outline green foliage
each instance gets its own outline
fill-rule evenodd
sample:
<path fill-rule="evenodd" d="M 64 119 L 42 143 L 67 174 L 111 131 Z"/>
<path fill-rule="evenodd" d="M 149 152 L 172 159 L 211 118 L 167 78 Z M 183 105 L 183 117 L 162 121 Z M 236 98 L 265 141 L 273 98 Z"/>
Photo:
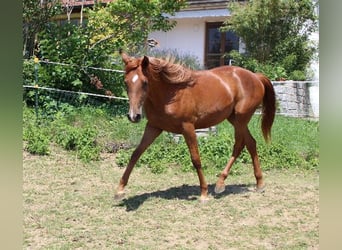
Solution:
<path fill-rule="evenodd" d="M 77 129 L 72 126 L 68 125 L 64 125 L 60 127 L 59 127 L 56 132 L 55 141 L 65 149 L 68 150 L 75 150 L 76 148 L 79 135 L 78 129 Z"/>
<path fill-rule="evenodd" d="M 76 46 L 81 40 L 76 38 L 79 37 L 74 32 L 67 37 L 67 33 L 74 27 L 66 25 L 61 27 L 51 23 L 44 33 L 41 34 L 40 39 L 40 45 L 41 51 L 40 51 L 42 58 L 47 59 L 53 62 L 63 62 L 67 63 L 66 60 L 70 60 L 75 66 L 56 65 L 46 64 L 42 64 L 40 78 L 39 76 L 40 82 L 47 86 L 63 89 L 77 91 L 82 89 L 81 86 L 75 86 L 71 83 L 81 78 L 81 73 L 77 66 L 83 61 L 80 57 L 84 55 L 85 51 Z M 78 31 L 75 28 L 74 31 Z"/>
<path fill-rule="evenodd" d="M 44 129 L 35 127 L 36 126 L 31 126 L 27 129 L 26 134 L 27 142 L 28 142 L 26 146 L 26 150 L 32 154 L 44 155 L 48 155 L 49 153 L 49 148 L 50 140 L 46 130 L 45 132 Z"/>
<path fill-rule="evenodd" d="M 121 97 L 124 93 L 122 74 L 118 72 L 111 72 L 98 70 L 90 67 L 115 69 L 121 69 L 121 63 L 112 64 L 112 51 L 104 49 L 100 50 L 91 49 L 89 34 L 89 27 L 79 26 L 68 24 L 61 26 L 54 23 L 50 23 L 43 32 L 40 33 L 40 52 L 39 56 L 43 59 L 55 62 L 65 63 L 69 65 L 61 65 L 41 63 L 39 66 L 39 84 L 46 86 L 67 90 L 80 91 L 103 94 L 110 93 Z"/>
<path fill-rule="evenodd" d="M 257 141 L 257 147 L 263 171 L 275 168 L 300 168 L 317 169 L 318 165 L 318 123 L 316 122 L 292 118 L 277 116 L 273 129 L 273 140 L 271 144 L 266 144 L 263 139 L 261 134 L 259 117 L 255 116 L 252 120 L 249 125 L 251 132 Z M 184 171 L 193 171 L 194 169 L 191 162 L 189 152 L 185 142 L 182 138 L 177 143 L 169 133 L 165 133 L 150 146 L 138 162 L 136 166 L 146 166 L 156 173 L 162 172 L 168 167 L 173 165 L 178 166 Z M 232 151 L 234 143 L 233 133 L 233 129 L 231 125 L 227 123 L 223 123 L 218 126 L 218 133 L 205 137 L 199 137 L 198 141 L 202 164 L 202 167 L 208 172 L 216 173 L 222 170 L 227 163 Z M 251 163 L 251 159 L 249 154 L 245 148 L 231 171 L 232 174 L 239 174 L 240 167 Z M 116 159 L 116 163 L 122 167 L 126 166 L 134 149 L 130 150 L 120 150 L 117 155 Z"/>
<path fill-rule="evenodd" d="M 288 78 L 294 80 L 303 81 L 307 79 L 307 77 L 303 71 L 297 70 L 295 70 L 291 72 Z"/>
<path fill-rule="evenodd" d="M 81 159 L 86 162 L 100 159 L 100 152 L 116 152 L 116 164 L 121 167 L 126 167 L 132 153 L 141 139 L 146 121 L 136 124 L 130 123 L 126 117 L 113 117 L 110 110 L 89 107 L 75 108 L 66 104 L 61 111 L 54 114 L 53 119 L 44 120 L 36 123 L 34 110 L 24 106 L 24 120 L 23 138 L 27 145 L 26 150 L 32 153 L 42 154 L 47 153 L 50 143 L 55 143 L 64 149 L 74 152 Z M 250 131 L 256 139 L 259 156 L 263 170 L 278 168 L 294 168 L 317 169 L 319 164 L 318 122 L 288 117 L 276 116 L 272 131 L 272 144 L 266 144 L 263 139 L 260 128 L 260 117 L 255 115 L 249 124 Z M 161 173 L 171 166 L 176 167 L 183 171 L 194 171 L 186 143 L 181 136 L 178 142 L 172 134 L 164 132 L 146 151 L 138 161 L 137 166 L 149 168 L 152 173 Z M 231 154 L 234 142 L 233 127 L 225 121 L 217 126 L 217 132 L 206 137 L 198 137 L 199 148 L 203 167 L 207 172 L 214 173 L 220 172 L 226 164 Z M 240 174 L 242 166 L 251 165 L 251 158 L 245 148 L 232 169 L 232 174 Z"/>
<path fill-rule="evenodd" d="M 257 61 L 256 59 L 245 55 L 243 55 L 236 51 L 231 51 L 230 55 L 234 60 L 234 64 L 235 64 L 248 69 L 252 71 L 253 72 L 260 72 L 266 75 L 269 79 L 274 80 L 276 80 L 287 79 L 289 75 L 288 74 L 285 69 L 283 65 L 279 63 L 275 63 L 265 62 L 265 63 Z M 294 79 L 290 78 L 293 80 L 301 80 L 299 79 Z"/>
<path fill-rule="evenodd" d="M 62 10 L 60 0 L 48 0 L 44 1 L 30 0 L 23 0 L 23 33 L 23 52 L 24 58 L 29 58 L 34 55 L 36 34 L 43 30 L 46 23 L 49 19 L 58 14 L 62 13 Z"/>
<path fill-rule="evenodd" d="M 35 72 L 34 66 L 35 64 L 33 60 L 24 60 L 23 63 L 23 84 L 28 85 L 34 85 L 35 81 L 35 77 L 34 70 Z"/>
<path fill-rule="evenodd" d="M 171 21 L 165 14 L 172 15 L 186 5 L 186 1 L 177 0 L 167 1 L 119 0 L 103 5 L 99 4 L 85 10 L 88 21 L 82 25 L 75 25 L 71 23 L 59 24 L 39 19 L 40 28 L 36 30 L 39 44 L 34 55 L 45 61 L 63 63 L 68 65 L 58 65 L 50 63 L 41 63 L 37 65 L 31 60 L 25 60 L 23 74 L 24 84 L 33 84 L 35 80 L 35 66 L 38 66 L 38 85 L 67 90 L 88 92 L 109 95 L 122 96 L 126 95 L 122 72 L 104 71 L 95 68 L 103 68 L 117 70 L 122 70 L 122 61 L 118 52 L 119 48 L 125 48 L 131 52 L 140 51 L 146 51 L 146 38 L 152 31 L 159 30 L 167 31 L 174 27 L 176 21 Z M 31 104 L 32 102 L 33 92 L 27 94 Z M 28 16 L 25 8 L 24 16 Z"/>
<path fill-rule="evenodd" d="M 24 121 L 23 140 L 27 142 L 26 148 L 30 153 L 39 154 L 48 154 L 50 150 L 48 150 L 50 143 L 54 142 L 66 150 L 75 151 L 78 157 L 82 160 L 86 162 L 99 159 L 101 148 L 97 144 L 98 130 L 91 125 L 91 119 L 95 117 L 89 118 L 92 113 L 88 113 L 88 117 L 84 117 L 84 123 L 79 121 L 78 115 L 80 115 L 77 110 L 70 107 L 71 106 L 67 106 L 63 110 L 57 113 L 49 120 L 40 120 L 36 121 L 34 112 L 30 109 L 24 106 Z"/>
<path fill-rule="evenodd" d="M 314 12 L 315 4 L 310 0 L 301 1 L 291 0 L 286 1 L 276 0 L 257 0 L 246 3 L 230 2 L 228 7 L 232 12 L 232 16 L 225 23 L 223 30 L 232 30 L 243 40 L 246 46 L 247 54 L 243 56 L 245 63 L 238 64 L 244 66 L 253 71 L 253 64 L 257 63 L 261 71 L 273 79 L 281 78 L 294 77 L 302 78 L 302 74 L 306 74 L 306 70 L 315 50 L 314 46 L 308 42 L 310 34 L 317 29 L 317 17 Z M 266 66 L 283 71 L 279 76 L 278 72 L 275 77 L 271 76 Z M 233 59 L 241 62 L 240 58 L 233 54 Z M 301 70 L 301 74 L 291 72 Z"/>
<path fill-rule="evenodd" d="M 54 130 L 54 141 L 59 145 L 66 150 L 71 150 L 76 151 L 79 158 L 87 162 L 94 160 L 99 160 L 100 153 L 101 149 L 97 142 L 97 139 L 99 132 L 95 126 L 93 126 L 91 121 L 94 117 L 90 118 L 89 116 L 94 113 L 89 113 L 81 118 L 83 112 L 78 113 L 78 110 L 72 110 L 69 114 L 65 114 L 61 113 L 57 114 L 55 120 L 51 124 Z"/>
<path fill-rule="evenodd" d="M 50 139 L 48 135 L 47 130 L 44 126 L 41 126 L 37 123 L 35 115 L 33 110 L 29 109 L 25 106 L 23 110 L 23 140 L 27 142 L 25 146 L 25 148 L 28 152 L 32 154 L 45 155 L 49 154 L 49 149 Z"/>
<path fill-rule="evenodd" d="M 171 20 L 164 15 L 167 14 L 174 15 L 174 13 L 186 5 L 186 1 L 173 0 L 169 1 L 156 0 L 152 1 L 138 0 L 117 0 L 109 3 L 104 7 L 99 5 L 93 10 L 88 10 L 89 21 L 88 25 L 92 27 L 90 34 L 93 44 L 99 45 L 102 47 L 113 46 L 117 49 L 122 47 L 131 52 L 140 51 L 145 49 L 147 36 L 152 32 L 158 30 L 167 31 L 171 29 L 175 26 L 176 22 Z"/>
<path fill-rule="evenodd" d="M 166 50 L 154 49 L 148 53 L 149 56 L 163 58 L 170 58 L 174 59 L 176 63 L 179 63 L 184 65 L 185 66 L 194 70 L 199 70 L 202 68 L 200 63 L 197 57 L 196 56 L 189 53 L 182 53 L 180 52 L 176 49 L 168 49 Z"/>

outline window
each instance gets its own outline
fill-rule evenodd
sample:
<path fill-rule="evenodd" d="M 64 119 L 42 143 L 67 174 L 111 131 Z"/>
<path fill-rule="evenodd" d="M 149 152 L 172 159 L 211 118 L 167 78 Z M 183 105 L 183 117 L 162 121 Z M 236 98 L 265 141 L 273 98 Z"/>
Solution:
<path fill-rule="evenodd" d="M 219 29 L 222 25 L 222 23 L 207 23 L 206 26 L 205 59 L 205 65 L 208 69 L 224 65 L 228 65 L 230 58 L 227 56 L 223 57 L 225 53 L 228 53 L 233 50 L 239 50 L 239 37 L 235 33 L 230 31 L 226 32 L 220 32 Z"/>

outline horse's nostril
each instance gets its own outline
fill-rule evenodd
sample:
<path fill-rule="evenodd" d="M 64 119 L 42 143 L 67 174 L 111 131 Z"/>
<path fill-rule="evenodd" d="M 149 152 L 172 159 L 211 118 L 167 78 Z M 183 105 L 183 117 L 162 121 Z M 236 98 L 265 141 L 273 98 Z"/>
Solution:
<path fill-rule="evenodd" d="M 134 122 L 139 122 L 141 119 L 141 114 L 137 114 L 134 116 L 133 117 L 129 114 L 127 114 L 127 119 L 128 117 L 129 121 Z"/>
<path fill-rule="evenodd" d="M 139 114 L 138 113 L 135 117 L 135 121 L 140 121 L 141 119 L 141 115 Z"/>

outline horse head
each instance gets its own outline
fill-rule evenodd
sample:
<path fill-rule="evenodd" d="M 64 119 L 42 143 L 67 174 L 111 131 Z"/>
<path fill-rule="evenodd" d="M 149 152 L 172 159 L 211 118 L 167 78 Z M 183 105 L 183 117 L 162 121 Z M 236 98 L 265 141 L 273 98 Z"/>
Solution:
<path fill-rule="evenodd" d="M 147 67 L 149 63 L 149 59 L 145 56 L 142 58 L 137 58 L 131 57 L 124 53 L 125 52 L 120 51 L 121 56 L 123 61 L 125 65 L 125 73 L 124 80 L 126 87 L 127 92 L 129 99 L 129 113 L 127 114 L 128 118 L 131 122 L 140 122 L 142 115 L 142 107 L 146 98 L 147 94 L 148 86 L 148 80 L 143 73 L 143 69 Z"/>

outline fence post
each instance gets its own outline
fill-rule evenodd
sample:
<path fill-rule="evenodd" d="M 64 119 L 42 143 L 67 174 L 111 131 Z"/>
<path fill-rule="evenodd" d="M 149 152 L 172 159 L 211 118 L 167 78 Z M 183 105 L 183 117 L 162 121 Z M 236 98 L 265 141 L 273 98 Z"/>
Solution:
<path fill-rule="evenodd" d="M 38 92 L 38 68 L 39 60 L 36 56 L 34 59 L 35 66 L 34 64 L 35 83 L 35 106 L 36 120 L 38 121 Z"/>

